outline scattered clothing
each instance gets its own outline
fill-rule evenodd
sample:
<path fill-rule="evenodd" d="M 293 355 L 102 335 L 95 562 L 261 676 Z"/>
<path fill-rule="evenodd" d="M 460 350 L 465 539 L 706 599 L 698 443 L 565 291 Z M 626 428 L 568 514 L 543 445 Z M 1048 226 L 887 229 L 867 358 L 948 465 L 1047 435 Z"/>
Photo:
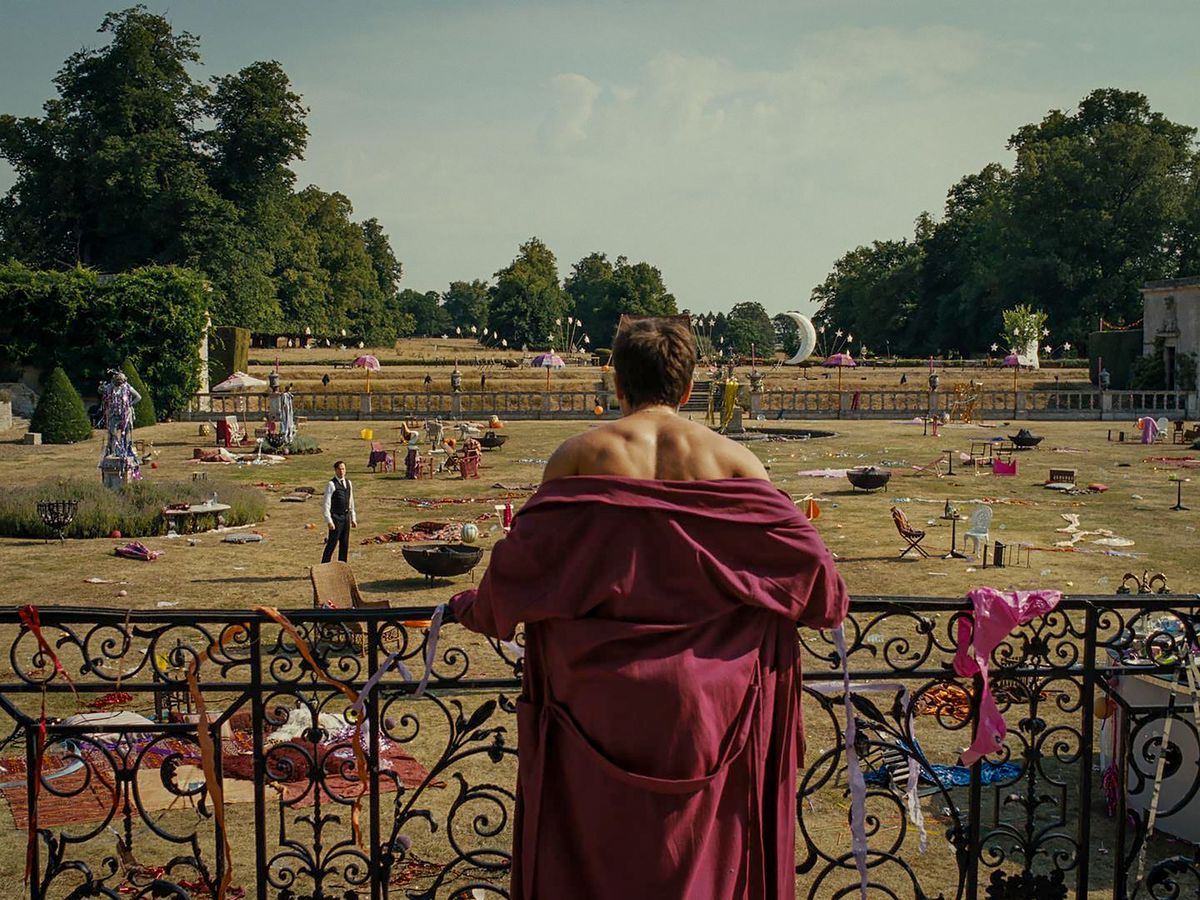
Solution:
<path fill-rule="evenodd" d="M 163 551 L 156 551 L 150 549 L 140 542 L 134 541 L 122 546 L 114 549 L 114 554 L 124 558 L 146 561 L 152 561 L 161 556 Z"/>

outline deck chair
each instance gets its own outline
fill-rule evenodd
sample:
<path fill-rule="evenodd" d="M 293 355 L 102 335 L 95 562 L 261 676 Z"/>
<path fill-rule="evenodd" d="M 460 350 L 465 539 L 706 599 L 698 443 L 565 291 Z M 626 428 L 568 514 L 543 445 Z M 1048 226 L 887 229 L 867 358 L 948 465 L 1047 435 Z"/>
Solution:
<path fill-rule="evenodd" d="M 917 465 L 913 466 L 913 470 L 910 474 L 914 475 L 927 474 L 932 474 L 942 478 L 941 465 L 945 460 L 945 455 L 940 455 L 929 463 L 925 465 Z"/>
<path fill-rule="evenodd" d="M 362 596 L 349 563 L 338 561 L 313 565 L 310 570 L 310 578 L 313 589 L 313 608 L 354 609 L 391 608 L 387 599 L 368 600 Z M 361 653 L 366 647 L 366 629 L 362 622 L 348 622 L 342 632 L 337 625 L 320 626 L 318 630 L 323 640 L 332 643 L 344 643 L 348 637 L 350 644 Z M 388 630 L 395 634 L 394 629 L 388 627 L 381 636 L 381 644 Z"/>
<path fill-rule="evenodd" d="M 899 535 L 908 543 L 906 549 L 900 554 L 900 558 L 905 557 L 909 552 L 916 551 L 922 558 L 928 558 L 930 554 L 919 545 L 927 535 L 925 531 L 914 529 L 908 521 L 904 512 L 894 505 L 890 510 Z"/>
<path fill-rule="evenodd" d="M 375 473 L 378 468 L 385 472 L 395 472 L 395 459 L 392 453 L 384 449 L 382 442 L 376 441 L 372 441 L 368 463 L 368 467 Z"/>
<path fill-rule="evenodd" d="M 982 505 L 975 508 L 970 518 L 968 528 L 963 536 L 964 546 L 967 540 L 971 540 L 973 544 L 973 555 L 978 557 L 982 545 L 985 553 L 993 511 L 990 506 Z"/>

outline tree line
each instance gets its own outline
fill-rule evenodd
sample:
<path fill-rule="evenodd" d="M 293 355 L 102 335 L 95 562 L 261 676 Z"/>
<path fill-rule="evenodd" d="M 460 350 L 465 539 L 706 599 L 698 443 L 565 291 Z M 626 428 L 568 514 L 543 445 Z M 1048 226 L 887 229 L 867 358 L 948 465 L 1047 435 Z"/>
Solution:
<path fill-rule="evenodd" d="M 1046 312 L 1051 345 L 1082 347 L 1100 322 L 1133 324 L 1142 318 L 1139 288 L 1148 280 L 1200 274 L 1200 157 L 1195 142 L 1196 128 L 1170 121 L 1137 92 L 1101 88 L 1090 93 L 1072 111 L 1050 110 L 1040 122 L 1021 126 L 1006 144 L 1016 156 L 1011 168 L 994 162 L 950 187 L 940 221 L 924 211 L 917 218 L 912 238 L 877 240 L 844 253 L 811 298 L 820 308 L 813 321 L 819 327 L 851 333 L 874 352 L 916 356 L 939 352 L 986 353 L 1002 332 L 1004 310 L 1023 304 Z"/>
<path fill-rule="evenodd" d="M 107 45 L 71 54 L 53 80 L 58 94 L 45 102 L 42 117 L 0 116 L 0 155 L 15 168 L 16 182 L 0 204 L 0 256 L 41 269 L 88 268 L 115 274 L 147 266 L 180 266 L 195 269 L 208 281 L 213 321 L 264 331 L 306 326 L 323 333 L 345 333 L 372 343 L 394 339 L 391 312 L 402 268 L 377 220 L 355 221 L 348 197 L 310 185 L 297 191 L 291 164 L 302 157 L 308 140 L 307 111 L 278 61 L 260 61 L 202 84 L 189 71 L 200 59 L 198 39 L 139 6 L 106 15 L 98 31 L 109 37 Z"/>
<path fill-rule="evenodd" d="M 107 14 L 99 28 L 108 43 L 70 55 L 54 79 L 57 95 L 46 101 L 42 117 L 0 116 L 0 154 L 16 171 L 16 182 L 0 203 L 0 260 L 10 260 L 8 284 L 19 285 L 29 269 L 65 272 L 78 268 L 110 274 L 167 266 L 193 269 L 204 279 L 213 323 L 242 326 L 258 332 L 308 332 L 383 346 L 402 336 L 472 333 L 485 343 L 518 347 L 608 345 L 622 314 L 673 315 L 678 309 L 658 267 L 597 251 L 576 262 L 562 279 L 553 252 L 535 236 L 522 245 L 514 259 L 488 279 L 453 281 L 444 292 L 400 289 L 403 267 L 377 219 L 354 221 L 350 198 L 312 185 L 297 190 L 292 164 L 303 157 L 309 135 L 305 107 L 278 61 L 260 61 L 202 84 L 189 71 L 200 62 L 199 39 L 140 6 Z M 697 329 L 700 338 L 744 354 L 772 343 L 771 323 L 759 303 L 742 304 Z M 17 290 L 10 302 L 22 305 L 34 294 Z M 22 345 L 23 336 L 11 335 L 6 344 Z"/>

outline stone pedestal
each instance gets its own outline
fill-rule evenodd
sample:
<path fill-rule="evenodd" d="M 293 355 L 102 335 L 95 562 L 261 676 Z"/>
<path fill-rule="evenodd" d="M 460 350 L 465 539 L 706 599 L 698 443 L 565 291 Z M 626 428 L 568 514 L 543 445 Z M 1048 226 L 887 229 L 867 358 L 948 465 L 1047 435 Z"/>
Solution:
<path fill-rule="evenodd" d="M 735 406 L 732 417 L 726 430 L 726 434 L 745 434 L 745 429 L 743 422 L 743 409 L 739 406 Z"/>
<path fill-rule="evenodd" d="M 132 480 L 133 471 L 125 458 L 108 456 L 102 459 L 100 466 L 103 485 L 111 490 L 119 490 Z"/>
<path fill-rule="evenodd" d="M 26 445 L 40 446 L 42 443 L 42 434 L 37 432 L 28 432 L 23 435 L 22 442 Z"/>
<path fill-rule="evenodd" d="M 749 413 L 752 420 L 756 420 L 762 415 L 764 386 L 764 376 L 760 373 L 756 371 L 751 373 L 750 378 L 749 401 Z"/>

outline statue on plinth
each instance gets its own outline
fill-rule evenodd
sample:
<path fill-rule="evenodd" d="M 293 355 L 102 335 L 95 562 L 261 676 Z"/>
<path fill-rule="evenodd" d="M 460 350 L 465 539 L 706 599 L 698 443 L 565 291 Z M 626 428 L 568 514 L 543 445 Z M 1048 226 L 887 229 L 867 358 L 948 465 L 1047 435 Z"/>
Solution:
<path fill-rule="evenodd" d="M 135 406 L 142 398 L 138 391 L 129 384 L 127 376 L 122 372 L 113 370 L 108 383 L 101 386 L 102 415 L 106 430 L 106 439 L 100 466 L 104 485 L 116 489 L 132 480 L 141 479 L 140 461 L 136 453 L 132 437 Z"/>

